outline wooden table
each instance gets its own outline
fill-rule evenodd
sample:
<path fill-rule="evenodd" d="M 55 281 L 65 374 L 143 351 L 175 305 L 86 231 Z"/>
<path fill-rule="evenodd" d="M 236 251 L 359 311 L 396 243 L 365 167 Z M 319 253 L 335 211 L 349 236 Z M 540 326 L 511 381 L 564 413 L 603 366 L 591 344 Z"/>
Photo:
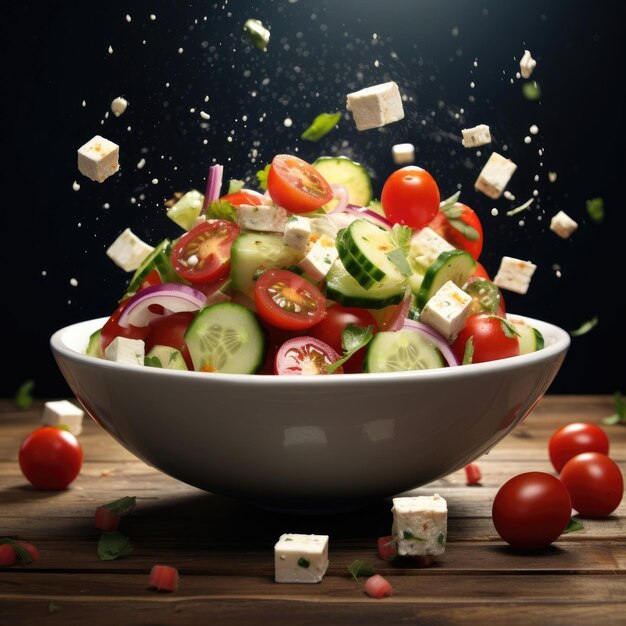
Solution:
<path fill-rule="evenodd" d="M 40 421 L 42 401 L 27 410 L 16 410 L 10 401 L 0 401 L 0 536 L 13 536 L 36 544 L 42 557 L 33 564 L 0 569 L 0 625 L 73 624 L 284 624 L 514 624 L 626 624 L 626 501 L 606 520 L 583 520 L 584 530 L 563 535 L 554 545 L 536 554 L 515 554 L 498 536 L 491 522 L 491 504 L 498 487 L 511 476 L 527 470 L 552 471 L 547 452 L 548 438 L 557 427 L 573 421 L 601 422 L 601 418 L 613 412 L 612 398 L 603 396 L 546 396 L 523 423 L 479 462 L 484 477 L 480 486 L 467 487 L 463 470 L 415 491 L 427 495 L 437 491 L 449 501 L 449 535 L 446 553 L 430 568 L 398 567 L 377 558 L 376 538 L 390 533 L 390 499 L 364 510 L 336 515 L 290 516 L 270 512 L 197 490 L 160 473 L 137 460 L 88 418 L 80 438 L 86 458 L 80 475 L 66 492 L 40 492 L 29 486 L 18 468 L 17 453 L 20 442 Z M 273 546 L 282 531 L 330 534 L 330 565 L 324 580 L 318 585 L 291 585 L 274 583 Z M 95 507 L 126 495 L 137 496 L 135 511 L 123 519 L 119 530 L 131 539 L 132 554 L 112 561 L 101 561 L 96 554 L 100 532 L 91 526 Z M 365 595 L 362 582 L 352 579 L 347 566 L 358 558 L 369 562 L 393 584 L 394 596 L 377 601 Z M 156 592 L 148 586 L 148 572 L 156 562 L 176 566 L 180 573 L 180 589 L 172 593 Z M 611 442 L 610 454 L 626 472 L 626 425 L 605 426 Z"/>

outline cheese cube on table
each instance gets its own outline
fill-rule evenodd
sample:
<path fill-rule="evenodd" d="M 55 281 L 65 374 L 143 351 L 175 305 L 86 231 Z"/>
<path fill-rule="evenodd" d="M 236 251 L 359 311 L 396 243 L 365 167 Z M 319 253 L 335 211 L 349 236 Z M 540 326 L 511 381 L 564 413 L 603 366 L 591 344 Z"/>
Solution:
<path fill-rule="evenodd" d="M 552 217 L 550 224 L 550 229 L 562 238 L 567 238 L 578 228 L 578 224 L 563 211 L 561 210 Z"/>
<path fill-rule="evenodd" d="M 292 248 L 303 251 L 305 250 L 312 231 L 311 226 L 311 222 L 309 218 L 294 215 L 289 217 L 285 225 L 283 236 L 283 243 Z"/>
<path fill-rule="evenodd" d="M 521 294 L 527 293 L 530 281 L 535 271 L 537 266 L 530 262 L 503 255 L 498 271 L 493 279 L 493 283 L 498 287 Z"/>
<path fill-rule="evenodd" d="M 128 272 L 136 270 L 146 258 L 150 254 L 154 251 L 155 248 L 144 242 L 132 232 L 130 228 L 126 228 L 109 247 L 106 251 L 107 256 L 114 261 L 116 265 Z"/>
<path fill-rule="evenodd" d="M 393 520 L 392 533 L 396 540 L 397 552 L 399 556 L 435 556 L 444 553 L 447 536 L 447 501 L 438 494 L 430 496 L 399 497 L 393 498 Z"/>
<path fill-rule="evenodd" d="M 472 128 L 466 129 L 462 129 L 462 145 L 467 148 L 477 147 L 491 143 L 490 127 L 484 124 L 480 124 Z"/>
<path fill-rule="evenodd" d="M 287 213 L 285 209 L 281 207 L 273 205 L 257 205 L 259 206 L 241 204 L 238 208 L 238 224 L 242 229 L 251 230 L 259 232 L 272 232 L 283 233 L 287 222 Z"/>
<path fill-rule="evenodd" d="M 60 400 L 58 401 L 49 401 L 44 404 L 44 408 L 41 419 L 42 425 L 55 426 L 66 426 L 71 433 L 77 436 L 82 433 L 82 423 L 85 412 L 73 403 L 67 400 Z"/>
<path fill-rule="evenodd" d="M 493 199 L 498 199 L 504 191 L 517 167 L 515 163 L 494 151 L 490 156 L 479 175 L 475 183 L 475 188 L 489 197 Z"/>
<path fill-rule="evenodd" d="M 401 97 L 398 86 L 395 82 L 392 81 L 376 85 L 348 94 L 346 106 L 352 113 L 358 131 L 379 127 L 404 119 L 404 112 Z"/>
<path fill-rule="evenodd" d="M 143 340 L 117 336 L 108 346 L 103 353 L 106 359 L 120 363 L 139 365 L 144 365 L 145 351 L 145 345 Z"/>
<path fill-rule="evenodd" d="M 299 534 L 286 533 L 281 535 L 274 548 L 275 564 L 275 581 L 282 583 L 319 583 L 322 579 L 327 570 L 329 562 L 328 555 L 329 535 Z"/>
<path fill-rule="evenodd" d="M 101 136 L 97 135 L 78 149 L 78 169 L 84 176 L 100 183 L 119 170 L 119 146 L 105 138 Z"/>
<path fill-rule="evenodd" d="M 420 314 L 420 321 L 436 330 L 450 342 L 454 339 L 463 327 L 470 311 L 472 301 L 472 297 L 456 285 L 453 281 L 449 280 L 427 301 Z"/>
<path fill-rule="evenodd" d="M 437 233 L 429 227 L 425 227 L 420 230 L 411 238 L 409 250 L 409 256 L 420 266 L 425 269 L 435 261 L 441 252 L 453 250 L 453 246 Z"/>
<path fill-rule="evenodd" d="M 528 79 L 533 72 L 537 64 L 536 60 L 532 58 L 531 51 L 525 50 L 523 55 L 520 61 L 520 72 L 523 78 Z"/>
<path fill-rule="evenodd" d="M 304 258 L 297 264 L 301 269 L 315 281 L 322 281 L 339 255 L 334 240 L 325 235 L 321 235 L 312 245 Z"/>
<path fill-rule="evenodd" d="M 413 163 L 415 159 L 415 148 L 413 144 L 409 143 L 405 143 L 401 144 L 397 144 L 392 146 L 392 156 L 394 163 L 399 164 L 404 164 Z"/>

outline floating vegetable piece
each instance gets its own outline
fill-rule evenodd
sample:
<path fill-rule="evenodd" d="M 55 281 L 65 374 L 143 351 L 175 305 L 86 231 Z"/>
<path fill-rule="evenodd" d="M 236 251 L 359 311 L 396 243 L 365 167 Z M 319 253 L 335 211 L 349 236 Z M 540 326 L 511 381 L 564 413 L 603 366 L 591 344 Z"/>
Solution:
<path fill-rule="evenodd" d="M 248 19 L 244 24 L 243 29 L 252 44 L 259 49 L 265 52 L 269 43 L 270 38 L 270 34 L 269 30 L 265 28 L 260 20 L 256 19 Z"/>
<path fill-rule="evenodd" d="M 570 331 L 570 335 L 574 337 L 581 336 L 589 332 L 597 325 L 599 320 L 598 316 L 594 316 L 594 317 L 587 321 L 582 324 L 577 329 Z"/>
<path fill-rule="evenodd" d="M 508 216 L 512 216 L 517 214 L 529 208 L 532 204 L 534 200 L 534 198 L 532 198 L 527 201 L 521 205 L 517 207 L 506 212 L 507 217 Z"/>
<path fill-rule="evenodd" d="M 613 414 L 603 418 L 602 422 L 607 425 L 612 425 L 620 423 L 626 423 L 626 401 L 620 392 L 616 392 L 613 397 L 614 399 L 614 405 L 615 411 Z"/>
<path fill-rule="evenodd" d="M 271 164 L 267 164 L 262 170 L 257 171 L 256 176 L 259 186 L 263 190 L 267 190 L 267 180 Z"/>
<path fill-rule="evenodd" d="M 587 200 L 586 205 L 587 213 L 593 221 L 598 223 L 603 221 L 605 212 L 604 209 L 604 203 L 602 198 L 599 197 Z"/>
<path fill-rule="evenodd" d="M 337 124 L 341 118 L 341 112 L 337 112 L 335 113 L 321 113 L 316 117 L 308 128 L 304 130 L 301 136 L 302 139 L 314 142 L 318 141 L 332 130 Z"/>
<path fill-rule="evenodd" d="M 21 409 L 26 409 L 30 407 L 33 402 L 33 398 L 32 393 L 34 389 L 34 381 L 31 379 L 27 379 L 19 386 L 16 392 L 14 399 L 15 404 Z"/>
<path fill-rule="evenodd" d="M 525 98 L 532 101 L 540 99 L 542 94 L 541 89 L 539 85 L 536 81 L 527 81 L 522 86 L 522 92 Z"/>

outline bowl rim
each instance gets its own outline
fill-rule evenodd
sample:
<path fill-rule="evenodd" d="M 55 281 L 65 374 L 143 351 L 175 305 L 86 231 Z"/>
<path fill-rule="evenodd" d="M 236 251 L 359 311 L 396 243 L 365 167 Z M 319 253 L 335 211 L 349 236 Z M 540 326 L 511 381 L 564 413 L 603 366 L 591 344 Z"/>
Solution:
<path fill-rule="evenodd" d="M 361 385 L 377 381 L 413 379 L 426 381 L 432 379 L 453 381 L 460 376 L 467 377 L 483 375 L 493 372 L 513 371 L 525 365 L 529 366 L 550 361 L 567 351 L 571 342 L 569 333 L 560 327 L 548 322 L 515 313 L 507 313 L 507 319 L 523 321 L 537 328 L 546 340 L 543 349 L 534 352 L 498 360 L 474 364 L 433 369 L 378 373 L 355 373 L 339 376 L 283 376 L 248 374 L 214 373 L 208 375 L 204 372 L 172 370 L 119 363 L 87 355 L 68 344 L 68 338 L 84 334 L 85 346 L 90 334 L 102 326 L 108 317 L 96 318 L 74 323 L 59 329 L 52 334 L 49 341 L 53 355 L 87 366 L 115 370 L 137 375 L 160 376 L 190 380 L 219 381 L 227 383 L 244 383 L 271 388 L 289 385 L 342 385 L 355 383 Z"/>

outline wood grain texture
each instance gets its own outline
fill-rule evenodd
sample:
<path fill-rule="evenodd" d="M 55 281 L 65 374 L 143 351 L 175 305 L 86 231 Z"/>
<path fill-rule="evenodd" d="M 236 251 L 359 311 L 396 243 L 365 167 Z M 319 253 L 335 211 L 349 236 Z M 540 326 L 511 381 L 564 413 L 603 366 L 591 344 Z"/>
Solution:
<path fill-rule="evenodd" d="M 376 538 L 390 533 L 390 499 L 356 511 L 334 515 L 290 515 L 271 512 L 252 505 L 198 490 L 164 475 L 135 458 L 87 418 L 80 438 L 86 460 L 80 475 L 70 488 L 62 492 L 40 492 L 30 486 L 20 472 L 16 454 L 21 441 L 39 422 L 43 402 L 37 402 L 29 410 L 17 410 L 9 400 L 0 400 L 0 536 L 14 536 L 36 544 L 42 559 L 30 565 L 0 568 L 0 626 L 23 624 L 187 624 L 192 623 L 257 624 L 482 624 L 486 623 L 572 625 L 598 620 L 604 625 L 625 623 L 626 609 L 626 501 L 611 516 L 601 520 L 583 519 L 584 530 L 564 535 L 549 548 L 528 555 L 514 552 L 499 538 L 491 521 L 491 504 L 499 486 L 511 476 L 527 470 L 553 471 L 548 459 L 547 441 L 557 427 L 573 421 L 601 422 L 614 409 L 609 396 L 546 396 L 523 423 L 479 461 L 483 477 L 480 486 L 468 487 L 462 470 L 412 492 L 445 496 L 449 506 L 449 536 L 446 552 L 428 569 L 388 564 L 377 557 Z M 319 585 L 283 585 L 273 582 L 273 546 L 279 534 L 286 531 L 330 534 L 330 567 Z M 137 496 L 136 510 L 122 520 L 120 531 L 130 538 L 133 550 L 130 556 L 103 562 L 97 556 L 99 532 L 92 525 L 95 507 L 127 494 Z M 376 602 L 363 593 L 363 580 L 352 580 L 347 565 L 357 559 L 367 560 L 393 584 L 394 596 Z M 148 587 L 148 572 L 156 562 L 177 566 L 182 579 L 177 593 L 158 593 Z M 605 426 L 611 442 L 610 454 L 626 474 L 626 425 Z"/>

